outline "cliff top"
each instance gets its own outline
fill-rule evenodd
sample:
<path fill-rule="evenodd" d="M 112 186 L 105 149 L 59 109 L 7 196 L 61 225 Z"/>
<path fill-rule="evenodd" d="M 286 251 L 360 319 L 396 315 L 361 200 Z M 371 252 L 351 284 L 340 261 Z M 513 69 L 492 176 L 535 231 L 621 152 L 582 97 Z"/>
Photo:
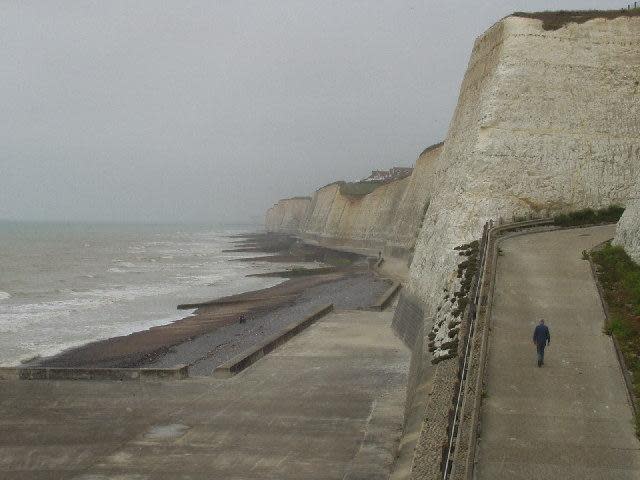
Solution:
<path fill-rule="evenodd" d="M 382 185 L 392 182 L 374 181 L 362 181 L 360 182 L 354 182 L 342 183 L 340 186 L 340 193 L 347 196 L 364 196 L 369 194 Z"/>
<path fill-rule="evenodd" d="M 620 17 L 640 17 L 640 8 L 634 8 L 636 9 L 606 10 L 563 11 L 524 12 L 514 12 L 511 16 L 536 19 L 542 20 L 544 30 L 556 30 L 570 23 L 583 23 L 596 18 L 613 19 Z"/>
<path fill-rule="evenodd" d="M 318 191 L 331 186 L 336 185 L 341 185 L 345 183 L 347 183 L 343 180 L 337 180 L 322 186 L 316 189 L 316 191 Z"/>
<path fill-rule="evenodd" d="M 419 156 L 421 156 L 428 152 L 440 147 L 444 145 L 444 141 L 437 143 L 429 146 L 424 149 L 420 154 Z"/>
<path fill-rule="evenodd" d="M 295 197 L 291 197 L 279 200 L 279 201 L 298 200 L 311 200 L 311 197 L 307 196 L 293 196 Z"/>

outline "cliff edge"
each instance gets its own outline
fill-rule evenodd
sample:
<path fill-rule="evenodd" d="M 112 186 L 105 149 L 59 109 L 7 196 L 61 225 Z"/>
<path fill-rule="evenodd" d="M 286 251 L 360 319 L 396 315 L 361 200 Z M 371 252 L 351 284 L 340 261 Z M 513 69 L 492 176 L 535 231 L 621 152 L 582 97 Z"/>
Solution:
<path fill-rule="evenodd" d="M 385 254 L 407 259 L 411 257 L 420 227 L 433 190 L 436 173 L 440 169 L 439 157 L 443 144 L 439 143 L 424 150 L 418 158 L 410 176 L 384 183 L 359 182 L 354 184 L 335 182 L 315 190 L 312 198 L 281 200 L 267 212 L 266 227 L 268 231 L 296 234 L 308 241 L 331 247 L 339 247 L 354 250 L 383 250 Z"/>
<path fill-rule="evenodd" d="M 292 197 L 294 198 L 283 199 L 279 201 L 267 211 L 265 219 L 265 227 L 268 232 L 289 233 L 298 233 L 305 222 L 307 211 L 311 201 L 311 197 Z"/>

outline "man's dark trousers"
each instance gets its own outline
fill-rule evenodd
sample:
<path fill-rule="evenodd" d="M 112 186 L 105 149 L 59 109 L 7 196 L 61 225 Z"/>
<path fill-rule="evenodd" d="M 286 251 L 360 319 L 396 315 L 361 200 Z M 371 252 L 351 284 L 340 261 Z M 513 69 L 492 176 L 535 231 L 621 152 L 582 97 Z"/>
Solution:
<path fill-rule="evenodd" d="M 538 343 L 537 346 L 538 366 L 541 366 L 544 362 L 544 352 L 546 345 L 545 343 Z"/>
<path fill-rule="evenodd" d="M 551 340 L 550 333 L 548 328 L 542 320 L 539 325 L 535 328 L 533 336 L 533 341 L 537 347 L 538 361 L 538 368 L 544 363 L 544 350 L 546 346 Z"/>

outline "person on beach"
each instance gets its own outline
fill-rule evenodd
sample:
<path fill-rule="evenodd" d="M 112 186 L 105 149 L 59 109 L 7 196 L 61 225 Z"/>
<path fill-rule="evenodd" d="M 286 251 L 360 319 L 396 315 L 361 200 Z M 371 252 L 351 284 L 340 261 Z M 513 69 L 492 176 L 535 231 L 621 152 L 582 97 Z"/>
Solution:
<path fill-rule="evenodd" d="M 246 323 L 246 318 L 245 314 L 241 314 L 239 317 L 239 323 L 241 324 Z"/>
<path fill-rule="evenodd" d="M 536 327 L 533 334 L 533 343 L 537 346 L 537 351 L 538 367 L 541 367 L 544 363 L 544 352 L 545 348 L 550 342 L 550 333 L 548 327 L 544 324 L 544 319 L 541 319 L 539 323 Z"/>

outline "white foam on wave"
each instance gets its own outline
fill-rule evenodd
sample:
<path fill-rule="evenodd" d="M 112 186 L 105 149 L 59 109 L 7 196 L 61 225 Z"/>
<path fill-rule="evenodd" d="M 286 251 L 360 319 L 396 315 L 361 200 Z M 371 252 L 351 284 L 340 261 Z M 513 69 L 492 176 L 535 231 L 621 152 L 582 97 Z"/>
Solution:
<path fill-rule="evenodd" d="M 108 272 L 113 273 L 129 273 L 129 271 L 115 267 L 112 267 L 108 269 Z"/>
<path fill-rule="evenodd" d="M 20 342 L 14 342 L 16 348 L 9 348 L 0 355 L 0 366 L 14 366 L 19 362 L 31 359 L 36 356 L 47 357 L 58 354 L 68 349 L 77 347 L 95 341 L 146 330 L 150 328 L 171 323 L 193 315 L 196 310 L 182 310 L 166 311 L 162 314 L 141 320 L 109 323 L 94 325 L 87 321 L 87 312 L 97 307 L 101 310 L 108 308 L 108 304 L 113 302 L 113 298 L 106 297 L 102 299 L 72 299 L 61 301 L 20 306 L 20 314 L 16 308 L 5 312 L 0 310 L 0 332 L 20 340 Z M 25 324 L 41 335 L 21 336 Z M 133 292 L 124 292 L 121 298 L 131 298 Z M 118 311 L 108 310 L 117 317 Z"/>
<path fill-rule="evenodd" d="M 73 273 L 73 278 L 65 278 L 66 285 L 44 283 L 43 287 L 34 280 L 33 291 L 8 293 L 0 291 L 0 364 L 30 359 L 37 355 L 45 357 L 93 341 L 134 332 L 173 322 L 191 315 L 193 311 L 176 311 L 175 306 L 179 303 L 189 303 L 216 298 L 275 285 L 284 280 L 271 278 L 246 278 L 245 274 L 280 268 L 277 264 L 257 267 L 238 262 L 228 262 L 229 256 L 221 254 L 221 249 L 234 244 L 220 238 L 219 231 L 206 234 L 172 235 L 170 241 L 150 242 L 145 245 L 134 245 L 115 257 L 111 251 L 96 250 L 96 261 L 79 254 L 91 269 Z M 134 273 L 145 273 L 145 277 L 135 277 Z M 58 265 L 62 272 L 67 265 Z"/>

